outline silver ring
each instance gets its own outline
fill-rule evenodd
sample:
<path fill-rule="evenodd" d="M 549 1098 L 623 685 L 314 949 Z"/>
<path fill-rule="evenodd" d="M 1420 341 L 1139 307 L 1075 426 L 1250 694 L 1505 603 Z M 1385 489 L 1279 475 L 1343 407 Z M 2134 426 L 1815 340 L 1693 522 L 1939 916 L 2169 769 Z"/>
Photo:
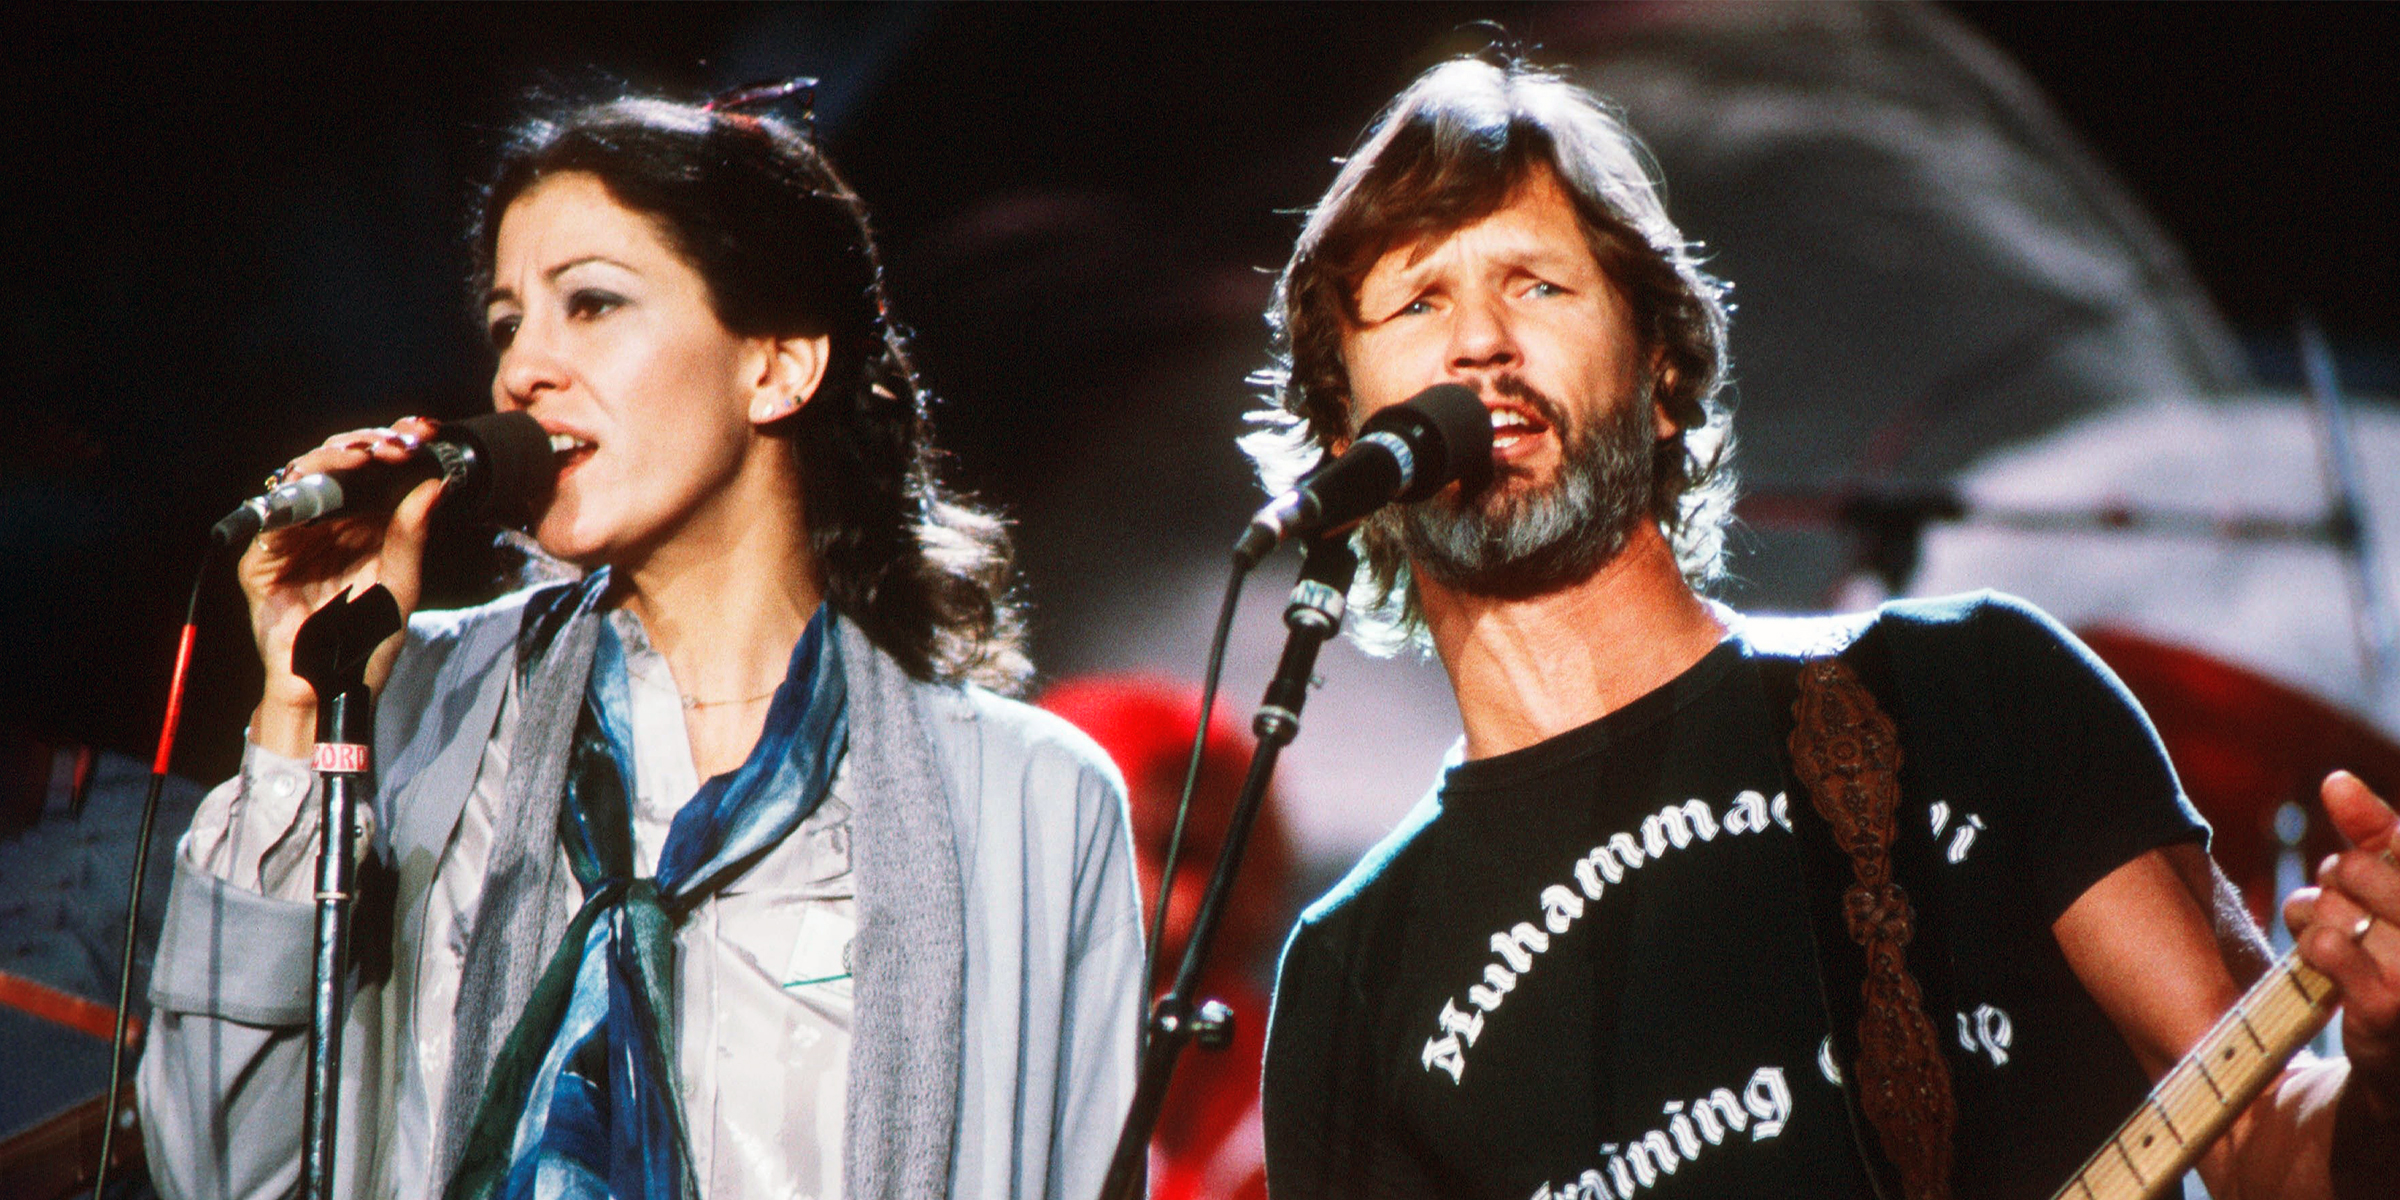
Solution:
<path fill-rule="evenodd" d="M 2349 930 L 2349 938 L 2355 944 L 2361 944 L 2377 920 L 2374 915 L 2368 914 L 2360 918 Z"/>

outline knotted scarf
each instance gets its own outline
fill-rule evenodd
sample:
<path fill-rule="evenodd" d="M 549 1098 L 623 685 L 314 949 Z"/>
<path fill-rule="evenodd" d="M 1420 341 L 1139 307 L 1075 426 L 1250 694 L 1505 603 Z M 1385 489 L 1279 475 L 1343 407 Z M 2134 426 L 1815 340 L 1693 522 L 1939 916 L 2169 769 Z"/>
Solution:
<path fill-rule="evenodd" d="M 583 900 L 492 1066 L 446 1198 L 450 1200 L 628 1200 L 697 1195 L 675 1068 L 674 930 L 686 915 L 797 829 L 824 798 L 850 737 L 844 666 L 830 611 L 820 607 L 793 650 L 785 679 L 771 701 L 759 741 L 740 768 L 708 780 L 674 816 L 654 877 L 636 877 L 628 786 L 635 777 L 625 650 L 614 629 L 601 620 L 563 779 L 556 829 Z M 587 615 L 603 583 L 589 581 L 568 613 Z"/>

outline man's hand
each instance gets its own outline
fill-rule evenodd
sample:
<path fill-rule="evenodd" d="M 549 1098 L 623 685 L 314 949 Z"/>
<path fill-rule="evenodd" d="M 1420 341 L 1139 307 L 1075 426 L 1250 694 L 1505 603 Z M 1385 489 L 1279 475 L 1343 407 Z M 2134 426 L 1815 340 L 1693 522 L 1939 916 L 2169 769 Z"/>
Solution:
<path fill-rule="evenodd" d="M 2285 903 L 2285 920 L 2305 961 L 2334 980 L 2341 990 L 2343 1050 L 2350 1063 L 2332 1145 L 2332 1167 L 2342 1194 L 2382 1194 L 2370 1181 L 2380 1177 L 2388 1185 L 2400 1145 L 2400 820 L 2389 805 L 2348 772 L 2336 772 L 2323 783 L 2320 795 L 2329 818 L 2354 847 L 2326 859 L 2317 874 L 2317 886 L 2296 891 Z"/>
<path fill-rule="evenodd" d="M 2342 1039 L 2355 1075 L 2369 1075 L 2387 1098 L 2400 1099 L 2400 822 L 2393 810 L 2352 774 L 2337 771 L 2326 779 L 2320 792 L 2327 815 L 2354 847 L 2326 859 L 2317 873 L 2317 886 L 2295 891 L 2285 904 L 2285 918 L 2305 961 L 2337 982 L 2343 995 Z"/>

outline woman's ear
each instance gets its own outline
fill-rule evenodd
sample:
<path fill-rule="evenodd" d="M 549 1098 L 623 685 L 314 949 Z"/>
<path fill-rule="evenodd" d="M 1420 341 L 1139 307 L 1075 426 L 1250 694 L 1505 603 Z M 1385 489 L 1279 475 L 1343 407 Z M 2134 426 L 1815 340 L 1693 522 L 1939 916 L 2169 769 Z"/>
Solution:
<path fill-rule="evenodd" d="M 761 338 L 762 359 L 754 384 L 754 396 L 748 412 L 753 425 L 767 425 L 791 416 L 812 398 L 824 381 L 830 354 L 830 335 Z"/>

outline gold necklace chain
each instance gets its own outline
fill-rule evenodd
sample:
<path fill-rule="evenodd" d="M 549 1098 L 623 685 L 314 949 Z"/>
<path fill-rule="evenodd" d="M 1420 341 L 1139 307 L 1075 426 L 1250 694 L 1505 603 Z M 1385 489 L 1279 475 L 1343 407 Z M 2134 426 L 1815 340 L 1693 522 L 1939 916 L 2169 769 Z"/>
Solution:
<path fill-rule="evenodd" d="M 677 692 L 683 709 L 689 710 L 734 705 L 751 704 L 772 697 L 781 686 L 753 696 L 714 700 L 702 700 L 688 694 Z"/>

